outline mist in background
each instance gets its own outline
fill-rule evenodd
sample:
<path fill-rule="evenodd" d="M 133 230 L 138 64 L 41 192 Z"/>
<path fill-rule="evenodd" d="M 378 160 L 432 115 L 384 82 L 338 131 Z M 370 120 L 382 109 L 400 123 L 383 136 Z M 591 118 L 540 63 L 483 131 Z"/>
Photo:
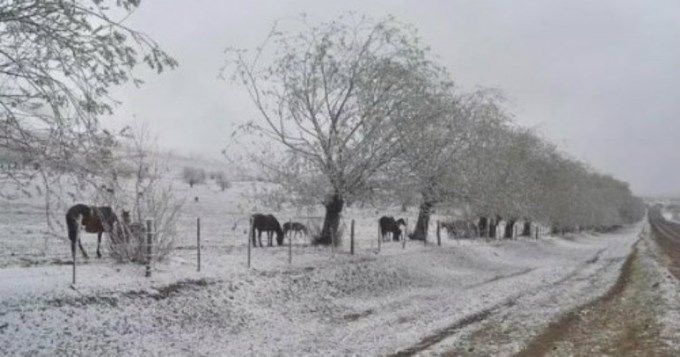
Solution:
<path fill-rule="evenodd" d="M 148 34 L 180 62 L 179 69 L 157 76 L 142 76 L 147 82 L 140 88 L 128 86 L 115 90 L 114 96 L 123 103 L 114 117 L 103 119 L 105 126 L 116 127 L 143 121 L 158 134 L 160 146 L 177 152 L 219 158 L 235 126 L 257 115 L 244 90 L 217 78 L 224 63 L 224 49 L 229 46 L 253 48 L 263 40 L 277 19 L 284 25 L 303 12 L 313 19 L 329 20 L 349 10 L 375 17 L 391 15 L 418 28 L 423 40 L 449 69 L 460 88 L 493 87 L 503 90 L 511 101 L 510 106 L 518 124 L 534 129 L 573 156 L 586 162 L 599 171 L 630 182 L 632 189 L 640 195 L 680 194 L 680 2 L 674 1 L 471 1 L 278 1 L 234 1 L 212 0 L 178 1 L 147 1 L 142 2 L 141 8 L 126 20 L 129 25 Z"/>

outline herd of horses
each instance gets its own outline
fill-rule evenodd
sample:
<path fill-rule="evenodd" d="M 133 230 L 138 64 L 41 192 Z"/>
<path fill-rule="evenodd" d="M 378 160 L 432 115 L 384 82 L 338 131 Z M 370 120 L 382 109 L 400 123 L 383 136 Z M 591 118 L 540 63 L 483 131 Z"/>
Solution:
<path fill-rule="evenodd" d="M 97 248 L 96 253 L 98 258 L 102 258 L 101 249 L 101 237 L 105 232 L 111 239 L 126 240 L 133 236 L 142 235 L 146 232 L 142 223 L 131 222 L 129 211 L 122 210 L 122 222 L 112 208 L 107 206 L 93 206 L 82 204 L 76 204 L 68 209 L 66 213 L 66 221 L 72 256 L 76 256 L 76 246 L 80 248 L 83 258 L 89 258 L 79 238 L 79 233 L 82 229 L 87 233 L 97 233 Z M 290 235 L 291 239 L 299 236 L 308 236 L 309 232 L 307 227 L 299 222 L 287 222 L 281 225 L 274 215 L 252 214 L 252 245 L 263 247 L 261 236 L 266 232 L 268 246 L 272 246 L 275 234 L 277 245 L 282 245 L 285 236 Z"/>
<path fill-rule="evenodd" d="M 68 235 L 71 245 L 71 252 L 75 259 L 77 244 L 84 258 L 89 258 L 77 236 L 82 228 L 86 233 L 97 233 L 97 257 L 101 259 L 101 239 L 103 233 L 107 233 L 110 239 L 127 239 L 131 236 L 143 235 L 145 230 L 141 223 L 131 222 L 129 211 L 122 211 L 122 223 L 111 207 L 103 206 L 93 206 L 82 204 L 77 204 L 68 209 L 66 216 Z M 251 242 L 253 247 L 264 247 L 262 240 L 262 232 L 267 234 L 267 246 L 273 246 L 273 238 L 276 237 L 277 245 L 283 245 L 285 237 L 295 238 L 299 235 L 306 237 L 309 235 L 309 230 L 303 223 L 290 221 L 281 225 L 274 215 L 256 213 L 251 216 L 252 221 Z M 378 220 L 380 237 L 384 241 L 399 241 L 406 232 L 406 221 L 402 218 L 396 219 L 390 216 L 383 216 Z M 471 222 L 460 220 L 441 222 L 441 227 L 447 231 L 450 237 L 467 238 L 476 236 L 478 232 L 478 226 Z"/>

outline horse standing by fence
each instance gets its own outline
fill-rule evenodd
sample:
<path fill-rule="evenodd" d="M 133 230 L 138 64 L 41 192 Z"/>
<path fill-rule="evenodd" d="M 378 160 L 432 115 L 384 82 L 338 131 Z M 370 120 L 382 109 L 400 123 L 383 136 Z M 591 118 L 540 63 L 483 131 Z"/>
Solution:
<path fill-rule="evenodd" d="M 275 232 L 277 235 L 276 239 L 278 245 L 283 245 L 284 232 L 278 220 L 272 215 L 265 215 L 257 213 L 252 215 L 252 243 L 254 247 L 257 247 L 257 242 L 259 242 L 260 247 L 263 247 L 261 237 L 262 232 L 267 232 L 268 246 L 272 246 L 273 244 L 272 237 Z M 257 232 L 257 241 L 256 238 L 256 230 Z"/>
<path fill-rule="evenodd" d="M 399 241 L 402 232 L 401 231 L 400 226 L 406 226 L 404 219 L 401 218 L 397 220 L 390 216 L 384 216 L 379 219 L 380 234 L 383 241 L 390 239 L 386 237 L 388 233 L 392 233 L 392 241 Z"/>
<path fill-rule="evenodd" d="M 83 247 L 78 235 L 81 224 L 84 228 L 86 233 L 98 233 L 97 248 L 96 254 L 98 258 L 101 258 L 101 238 L 103 233 L 108 233 L 109 239 L 118 233 L 117 229 L 120 229 L 120 223 L 117 216 L 110 207 L 104 206 L 100 207 L 81 204 L 77 204 L 68 209 L 66 216 L 69 240 L 71 241 L 71 247 L 72 255 L 75 260 L 76 250 L 76 241 L 84 258 L 89 258 Z"/>
<path fill-rule="evenodd" d="M 293 233 L 293 238 L 297 237 L 298 233 L 304 236 L 308 236 L 308 231 L 307 227 L 303 224 L 299 222 L 287 222 L 283 224 L 283 229 L 284 235 L 286 235 L 290 232 L 292 231 Z"/>

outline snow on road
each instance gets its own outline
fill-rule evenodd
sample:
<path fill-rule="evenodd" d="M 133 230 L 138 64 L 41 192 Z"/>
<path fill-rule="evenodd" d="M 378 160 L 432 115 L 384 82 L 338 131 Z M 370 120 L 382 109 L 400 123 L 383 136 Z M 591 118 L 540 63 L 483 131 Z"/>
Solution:
<path fill-rule="evenodd" d="M 202 256 L 204 271 L 197 273 L 192 262 L 194 251 L 182 250 L 168 263 L 157 266 L 152 279 L 143 278 L 142 267 L 122 266 L 104 262 L 91 262 L 80 267 L 78 290 L 69 289 L 70 266 L 56 265 L 0 268 L 0 349 L 3 355 L 52 355 L 61 353 L 137 355 L 161 354 L 200 355 L 381 355 L 402 352 L 427 354 L 465 347 L 477 337 L 473 333 L 486 324 L 514 331 L 509 339 L 487 349 L 502 354 L 518 350 L 526 339 L 558 314 L 602 293 L 616 280 L 617 273 L 638 237 L 639 225 L 614 234 L 582 235 L 569 239 L 547 238 L 539 240 L 447 243 L 442 247 L 410 243 L 404 251 L 398 243 L 386 243 L 379 254 L 365 246 L 354 256 L 308 247 L 295 247 L 294 265 L 287 266 L 287 251 L 281 247 L 254 250 L 254 270 L 244 268 L 243 247 L 208 247 Z"/>

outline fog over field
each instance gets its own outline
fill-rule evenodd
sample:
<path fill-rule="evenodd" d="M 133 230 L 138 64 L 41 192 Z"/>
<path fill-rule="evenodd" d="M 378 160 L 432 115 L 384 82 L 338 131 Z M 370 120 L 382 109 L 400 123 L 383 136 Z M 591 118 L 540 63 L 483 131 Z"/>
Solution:
<path fill-rule="evenodd" d="M 680 5 L 675 1 L 574 1 L 570 0 L 542 1 L 372 1 L 200 1 L 194 5 L 173 1 L 147 1 L 126 22 L 154 37 L 180 62 L 182 70 L 171 72 L 159 77 L 145 77 L 149 82 L 140 89 L 128 88 L 119 91 L 123 105 L 115 116 L 117 122 L 128 122 L 133 115 L 157 125 L 163 146 L 219 157 L 232 126 L 257 115 L 242 90 L 217 79 L 218 70 L 224 61 L 223 50 L 228 46 L 252 48 L 262 41 L 275 21 L 290 22 L 301 12 L 318 19 L 330 19 L 348 10 L 377 17 L 392 15 L 417 27 L 424 41 L 450 70 L 457 84 L 466 88 L 481 86 L 500 88 L 510 98 L 517 122 L 536 129 L 566 150 L 601 171 L 628 181 L 636 193 L 644 195 L 680 193 L 680 168 L 669 163 L 680 161 L 680 105 L 675 94 L 680 92 L 680 48 L 676 45 L 680 32 Z"/>
<path fill-rule="evenodd" d="M 299 0 L 217 1 L 85 0 L 0 0 L 0 356 L 680 356 L 680 3 L 674 0 L 645 1 Z"/>

